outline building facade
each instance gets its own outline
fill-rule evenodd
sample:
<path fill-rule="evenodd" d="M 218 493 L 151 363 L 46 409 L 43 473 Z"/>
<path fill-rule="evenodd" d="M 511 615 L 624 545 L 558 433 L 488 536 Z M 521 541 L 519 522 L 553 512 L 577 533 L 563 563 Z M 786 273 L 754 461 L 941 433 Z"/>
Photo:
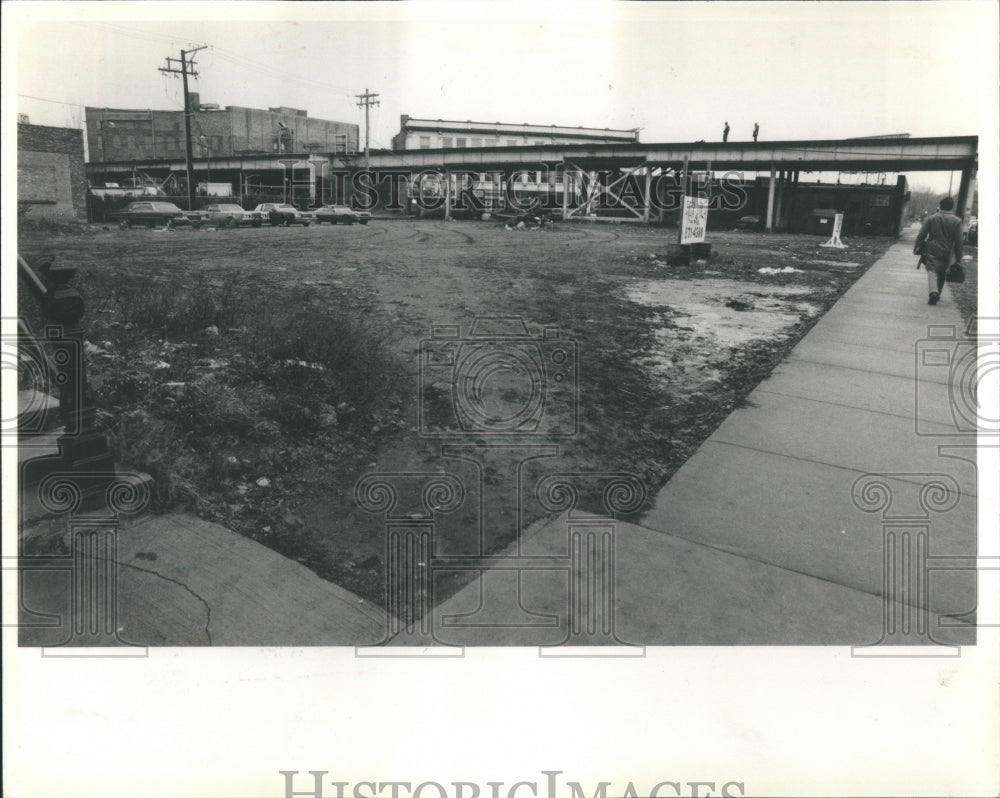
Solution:
<path fill-rule="evenodd" d="M 639 141 L 638 130 L 624 130 L 516 124 L 420 119 L 402 115 L 399 132 L 392 139 L 392 150 L 438 149 L 490 147 L 531 146 L 551 144 L 622 143 L 635 143 Z"/>
<path fill-rule="evenodd" d="M 33 218 L 82 219 L 86 217 L 86 202 L 87 180 L 85 168 L 83 130 L 19 123 L 17 127 L 17 194 L 19 210 L 24 210 Z"/>
<path fill-rule="evenodd" d="M 314 151 L 343 154 L 358 152 L 359 125 L 309 117 L 306 111 L 282 106 L 265 110 L 234 106 L 222 108 L 212 104 L 202 104 L 197 94 L 191 93 L 192 157 L 211 158 L 278 153 L 305 154 Z M 90 163 L 118 163 L 137 160 L 179 159 L 185 156 L 184 112 L 146 109 L 94 108 L 86 107 L 87 139 Z"/>

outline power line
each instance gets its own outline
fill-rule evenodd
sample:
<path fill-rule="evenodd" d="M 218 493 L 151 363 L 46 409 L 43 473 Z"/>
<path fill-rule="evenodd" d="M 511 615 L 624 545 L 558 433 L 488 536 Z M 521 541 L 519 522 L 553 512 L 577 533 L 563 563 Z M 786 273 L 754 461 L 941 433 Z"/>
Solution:
<path fill-rule="evenodd" d="M 17 96 L 20 97 L 56 104 L 72 106 L 83 108 L 88 107 L 83 104 L 63 101 L 56 100 L 18 93 Z"/>

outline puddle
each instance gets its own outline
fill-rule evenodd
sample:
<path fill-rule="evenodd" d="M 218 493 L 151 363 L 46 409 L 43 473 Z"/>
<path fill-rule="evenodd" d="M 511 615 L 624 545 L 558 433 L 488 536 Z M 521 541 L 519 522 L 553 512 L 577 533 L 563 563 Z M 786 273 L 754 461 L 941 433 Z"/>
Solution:
<path fill-rule="evenodd" d="M 669 374 L 672 382 L 683 376 L 685 382 L 709 380 L 719 375 L 708 365 L 727 349 L 760 339 L 776 339 L 801 320 L 803 315 L 812 316 L 819 312 L 819 305 L 796 298 L 810 293 L 816 289 L 799 286 L 772 286 L 717 279 L 713 280 L 656 280 L 636 282 L 624 290 L 625 295 L 630 301 L 649 307 L 661 309 L 663 325 L 654 331 L 658 342 L 657 351 L 648 353 L 647 364 L 661 374 Z"/>

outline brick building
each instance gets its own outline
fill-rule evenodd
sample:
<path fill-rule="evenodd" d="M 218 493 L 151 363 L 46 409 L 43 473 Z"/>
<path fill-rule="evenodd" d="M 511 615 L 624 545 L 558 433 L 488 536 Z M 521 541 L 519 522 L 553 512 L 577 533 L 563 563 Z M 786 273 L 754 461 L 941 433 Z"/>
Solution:
<path fill-rule="evenodd" d="M 524 146 L 554 144 L 577 144 L 596 143 L 603 144 L 626 143 L 637 143 L 639 139 L 638 130 L 623 130 L 539 125 L 420 119 L 401 115 L 400 130 L 392 139 L 392 149 L 397 150 L 513 146 Z"/>
<path fill-rule="evenodd" d="M 86 203 L 87 181 L 85 169 L 83 130 L 18 123 L 17 128 L 17 196 L 19 209 L 24 207 L 33 217 L 70 218 L 86 219 Z"/>
<path fill-rule="evenodd" d="M 305 110 L 281 106 L 265 110 L 234 106 L 221 108 L 216 104 L 202 104 L 197 93 L 191 93 L 191 118 L 192 154 L 194 158 L 216 158 L 277 153 L 303 154 L 314 150 L 327 153 L 354 153 L 358 151 L 359 125 L 309 117 Z M 184 112 L 178 111 L 86 107 L 85 112 L 90 164 L 119 164 L 130 161 L 173 160 L 185 157 Z"/>

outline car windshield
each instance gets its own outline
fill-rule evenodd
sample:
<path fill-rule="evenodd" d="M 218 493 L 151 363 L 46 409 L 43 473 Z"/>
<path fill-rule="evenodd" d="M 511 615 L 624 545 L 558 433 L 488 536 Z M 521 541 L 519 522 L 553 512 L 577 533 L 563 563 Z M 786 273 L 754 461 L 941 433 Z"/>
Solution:
<path fill-rule="evenodd" d="M 169 203 L 151 203 L 151 205 L 155 210 L 164 211 L 180 211 L 181 209 L 177 206 L 173 204 Z"/>
<path fill-rule="evenodd" d="M 222 211 L 227 211 L 238 212 L 242 213 L 244 209 L 240 206 L 235 204 L 225 204 L 221 205 L 210 206 L 209 210 Z"/>

